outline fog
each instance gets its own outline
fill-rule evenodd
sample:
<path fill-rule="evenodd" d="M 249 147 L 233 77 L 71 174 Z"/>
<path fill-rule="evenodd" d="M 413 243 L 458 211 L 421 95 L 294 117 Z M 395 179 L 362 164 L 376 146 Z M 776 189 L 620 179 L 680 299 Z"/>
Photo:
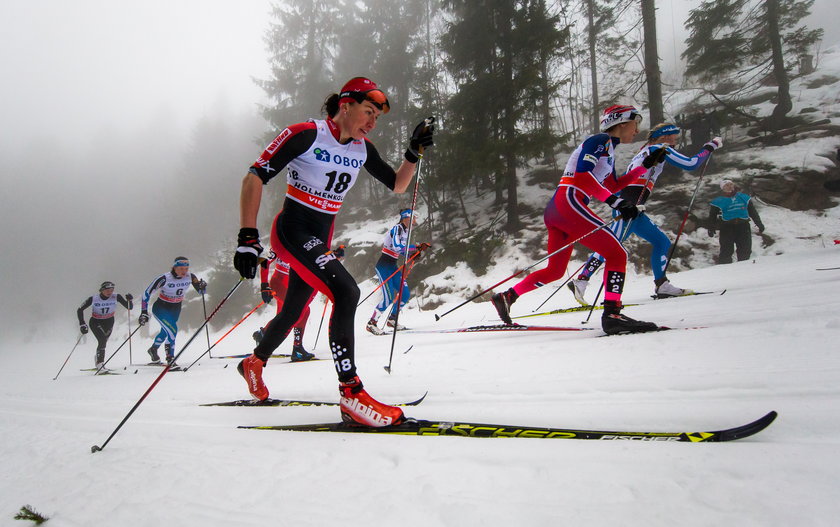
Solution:
<path fill-rule="evenodd" d="M 266 78 L 268 69 L 263 41 L 271 3 L 264 1 L 235 2 L 196 0 L 130 2 L 81 0 L 72 2 L 4 0 L 0 5 L 0 60 L 4 81 L 0 87 L 0 219 L 3 225 L 0 319 L 5 337 L 12 331 L 75 333 L 75 308 L 105 280 L 116 281 L 118 291 L 139 295 L 154 277 L 168 270 L 175 255 L 192 256 L 194 269 L 210 266 L 209 255 L 235 238 L 238 225 L 238 193 L 240 180 L 256 155 L 266 126 L 257 109 L 264 96 L 251 78 Z"/>
<path fill-rule="evenodd" d="M 177 0 L 147 0 L 139 3 L 120 0 L 3 0 L 0 4 L 0 64 L 4 82 L 0 84 L 0 208 L 2 256 L 0 322 L 3 334 L 49 332 L 75 335 L 75 308 L 105 280 L 117 281 L 117 290 L 138 296 L 153 278 L 167 270 L 176 255 L 191 256 L 195 270 L 210 267 L 212 254 L 234 242 L 238 226 L 238 194 L 241 177 L 259 151 L 266 125 L 257 111 L 265 96 L 252 80 L 269 76 L 264 39 L 269 20 L 271 1 Z M 664 69 L 679 70 L 678 57 L 683 36 L 682 20 L 695 1 L 661 0 L 658 25 Z M 818 0 L 811 21 L 832 21 L 838 12 L 833 0 Z M 838 41 L 838 28 L 826 27 L 825 47 Z M 276 211 L 276 207 L 263 207 L 265 213 Z"/>

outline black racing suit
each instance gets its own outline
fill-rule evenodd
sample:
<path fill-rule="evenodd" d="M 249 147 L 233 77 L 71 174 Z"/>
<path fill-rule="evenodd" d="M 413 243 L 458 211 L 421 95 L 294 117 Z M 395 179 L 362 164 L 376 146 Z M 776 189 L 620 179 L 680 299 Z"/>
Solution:
<path fill-rule="evenodd" d="M 267 326 L 264 336 L 253 352 L 265 362 L 286 338 L 317 290 L 325 294 L 334 304 L 329 326 L 329 340 L 339 380 L 345 383 L 357 375 L 354 357 L 354 335 L 355 313 L 360 294 L 356 281 L 344 267 L 330 252 L 335 216 L 314 210 L 287 198 L 273 225 L 271 238 L 273 250 L 290 265 L 288 288 L 281 311 Z M 266 183 L 293 159 L 307 151 L 316 139 L 316 130 L 306 129 L 296 133 L 271 155 L 270 169 L 256 164 L 249 170 Z M 365 141 L 367 157 L 363 167 L 375 178 L 393 190 L 396 182 L 396 172 L 382 160 L 377 150 L 369 141 Z"/>
<path fill-rule="evenodd" d="M 95 360 L 95 365 L 104 362 L 104 358 L 107 342 L 110 337 L 114 324 L 114 315 L 107 318 L 97 318 L 91 317 L 88 322 L 89 329 L 97 340 L 97 344 Z M 80 325 L 84 324 L 84 310 L 92 305 L 92 297 L 90 297 L 76 310 Z M 127 301 L 122 295 L 117 294 L 117 301 L 127 309 L 131 310 L 133 306 L 131 302 Z"/>

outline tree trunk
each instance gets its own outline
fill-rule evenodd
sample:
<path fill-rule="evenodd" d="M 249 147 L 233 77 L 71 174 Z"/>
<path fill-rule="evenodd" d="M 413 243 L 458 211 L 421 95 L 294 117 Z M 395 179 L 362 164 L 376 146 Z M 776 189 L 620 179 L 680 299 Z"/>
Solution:
<path fill-rule="evenodd" d="M 518 205 L 516 166 L 516 156 L 513 147 L 516 131 L 513 97 L 504 97 L 504 112 L 502 116 L 502 144 L 506 145 L 503 156 L 504 166 L 502 167 L 507 197 L 506 204 L 507 221 L 506 228 L 509 232 L 514 232 L 520 228 Z M 508 93 L 514 93 L 513 64 L 513 50 L 511 30 L 509 23 L 504 22 L 499 26 L 503 28 L 500 38 L 502 51 L 501 58 L 502 77 L 508 88 Z M 513 16 L 508 16 L 506 20 L 511 20 Z"/>
<path fill-rule="evenodd" d="M 598 91 L 597 69 L 596 62 L 596 48 L 597 32 L 594 24 L 595 10 L 595 0 L 587 0 L 588 32 L 589 57 L 591 78 L 592 92 L 591 96 L 592 104 L 591 114 L 592 118 L 592 133 L 599 133 L 600 111 L 600 105 Z"/>
<path fill-rule="evenodd" d="M 542 96 L 541 105 L 541 120 L 540 127 L 545 137 L 547 137 L 551 134 L 550 79 L 549 63 L 550 59 L 550 53 L 541 45 L 539 58 L 540 68 L 540 87 Z M 554 163 L 554 152 L 552 146 L 546 145 L 543 154 L 543 163 L 547 165 Z M 547 14 L 544 0 L 539 0 L 537 8 L 539 13 L 539 17 L 546 17 Z"/>
<path fill-rule="evenodd" d="M 778 99 L 768 123 L 772 130 L 777 130 L 784 127 L 785 116 L 792 108 L 789 79 L 785 69 L 781 37 L 779 27 L 779 0 L 766 0 L 768 35 L 770 41 L 772 56 L 773 74 L 778 86 Z"/>
<path fill-rule="evenodd" d="M 650 119 L 649 128 L 664 121 L 664 115 L 658 51 L 657 47 L 656 12 L 654 0 L 641 0 L 644 35 L 644 57 Z"/>

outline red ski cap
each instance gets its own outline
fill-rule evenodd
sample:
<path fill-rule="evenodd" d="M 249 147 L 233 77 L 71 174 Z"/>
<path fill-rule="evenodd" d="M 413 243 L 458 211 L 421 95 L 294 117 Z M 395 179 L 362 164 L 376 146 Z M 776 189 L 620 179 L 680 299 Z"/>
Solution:
<path fill-rule="evenodd" d="M 390 111 L 390 105 L 388 99 L 385 93 L 377 87 L 376 83 L 365 77 L 355 77 L 347 82 L 341 89 L 339 103 L 353 101 L 359 103 L 369 101 L 381 111 L 386 114 Z"/>

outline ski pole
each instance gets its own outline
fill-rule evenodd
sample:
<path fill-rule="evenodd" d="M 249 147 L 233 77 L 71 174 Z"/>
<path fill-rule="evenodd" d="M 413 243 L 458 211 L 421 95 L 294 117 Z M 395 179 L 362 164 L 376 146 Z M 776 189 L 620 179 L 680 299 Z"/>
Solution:
<path fill-rule="evenodd" d="M 138 331 L 142 326 L 138 325 L 138 327 L 131 333 L 129 335 L 108 358 L 95 372 L 95 375 L 99 374 L 103 370 L 107 364 L 126 343 L 129 342 L 134 332 Z"/>
<path fill-rule="evenodd" d="M 663 276 L 666 274 L 676 248 L 678 242 L 680 238 L 696 197 L 707 168 L 710 163 L 713 152 L 711 152 L 703 167 L 694 190 L 688 207 L 683 217 L 676 237 L 670 249 L 663 271 Z"/>
<path fill-rule="evenodd" d="M 205 293 L 202 293 L 201 296 L 202 300 L 203 312 L 205 319 L 207 318 L 207 314 L 205 298 Z M 208 351 L 209 351 L 211 347 L 210 342 L 209 331 L 209 327 L 205 325 L 206 343 L 207 341 Z"/>
<path fill-rule="evenodd" d="M 317 345 L 321 331 L 326 312 L 327 306 L 330 300 L 324 294 L 324 307 L 322 312 L 322 316 L 320 321 L 318 331 L 316 335 L 316 339 L 312 349 L 316 349 Z"/>
<path fill-rule="evenodd" d="M 601 225 L 563 246 L 525 268 L 513 274 L 476 294 L 455 307 L 440 315 L 435 314 L 436 322 L 448 314 L 469 303 L 502 284 L 514 278 L 531 269 L 583 239 L 611 225 L 614 222 L 610 222 Z"/>
<path fill-rule="evenodd" d="M 604 278 L 601 282 L 598 292 L 590 308 L 587 316 L 585 320 L 580 323 L 587 325 L 591 317 L 603 290 L 606 278 L 606 271 Z M 627 223 L 622 231 L 619 241 L 623 244 L 623 242 L 627 237 L 629 229 L 635 218 L 631 218 Z M 635 206 L 640 207 L 640 203 L 643 193 L 640 193 Z M 617 217 L 614 221 L 618 221 Z"/>
<path fill-rule="evenodd" d="M 186 372 L 202 358 L 207 354 L 218 344 L 233 331 L 261 306 L 265 304 L 265 302 L 261 302 L 257 305 L 235 324 L 211 346 L 200 356 L 191 363 L 191 364 L 182 370 Z"/>
<path fill-rule="evenodd" d="M 357 308 L 363 303 L 382 287 L 384 283 L 388 282 L 392 278 L 398 273 L 405 267 L 405 263 L 400 266 L 388 277 L 382 282 L 363 299 L 357 304 Z M 408 261 L 411 262 L 419 255 L 420 251 L 416 251 L 411 257 Z"/>
<path fill-rule="evenodd" d="M 162 371 L 146 391 L 134 405 L 118 425 L 101 446 L 95 445 L 91 446 L 91 453 L 95 453 L 104 449 L 111 440 L 133 414 L 164 376 L 170 369 L 172 363 L 167 363 Z M 245 278 L 240 278 L 236 284 L 227 294 L 198 330 L 193 335 L 184 346 L 181 351 L 173 358 L 173 364 L 181 355 L 203 328 L 224 304 L 227 300 L 243 282 Z"/>
<path fill-rule="evenodd" d="M 597 303 L 604 288 L 604 281 L 602 280 L 597 294 L 589 310 L 585 321 L 582 321 L 582 324 L 588 324 Z"/>
<path fill-rule="evenodd" d="M 531 312 L 536 312 L 544 305 L 574 277 L 580 273 L 580 272 L 586 264 L 585 260 L 584 263 L 562 283 L 535 309 Z"/>
<path fill-rule="evenodd" d="M 132 346 L 131 337 L 133 333 L 132 334 L 131 325 L 132 318 L 131 315 L 131 309 L 127 309 L 128 319 L 128 323 L 129 337 L 128 335 L 129 343 L 129 364 L 133 364 L 132 350 Z"/>
<path fill-rule="evenodd" d="M 65 360 L 62 366 L 53 380 L 56 380 L 66 365 L 76 348 L 79 344 L 84 335 L 80 334 L 78 339 L 77 340 L 70 353 Z"/>
<path fill-rule="evenodd" d="M 396 336 L 398 331 L 398 324 L 401 307 L 400 305 L 403 294 L 403 290 L 408 272 L 408 263 L 410 260 L 408 256 L 408 249 L 411 245 L 411 237 L 413 230 L 414 216 L 421 174 L 420 170 L 422 165 L 422 155 L 417 163 L 416 176 L 411 205 L 411 213 L 408 225 L 406 237 L 406 250 L 402 267 L 406 272 L 401 273 L 400 284 L 396 301 L 397 312 L 394 318 L 394 327 L 388 365 L 384 368 L 390 375 Z M 434 118 L 426 118 L 427 127 L 433 122 Z M 417 250 L 414 256 L 418 255 L 421 251 Z"/>

